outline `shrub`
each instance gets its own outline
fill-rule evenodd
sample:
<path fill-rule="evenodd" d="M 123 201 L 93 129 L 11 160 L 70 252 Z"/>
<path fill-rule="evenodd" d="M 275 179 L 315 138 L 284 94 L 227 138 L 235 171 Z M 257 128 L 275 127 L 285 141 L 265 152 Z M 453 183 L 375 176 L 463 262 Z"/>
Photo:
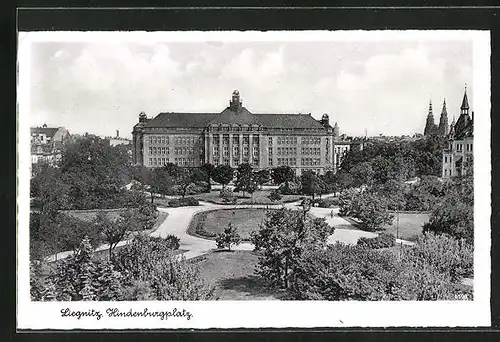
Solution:
<path fill-rule="evenodd" d="M 193 197 L 186 197 L 179 200 L 180 204 L 180 206 L 198 206 L 199 204 L 199 200 Z"/>
<path fill-rule="evenodd" d="M 339 202 L 339 200 L 335 198 L 328 198 L 324 199 L 320 199 L 315 202 L 318 204 L 318 207 L 325 208 L 330 208 L 336 206 L 338 206 Z"/>
<path fill-rule="evenodd" d="M 168 202 L 168 206 L 170 207 L 174 207 L 174 208 L 182 206 L 181 205 L 181 203 L 179 199 L 172 199 Z"/>
<path fill-rule="evenodd" d="M 283 195 L 292 195 L 299 194 L 301 189 L 301 185 L 298 184 L 293 182 L 285 182 L 280 185 L 278 189 L 279 193 Z"/>
<path fill-rule="evenodd" d="M 221 190 L 220 191 L 219 197 L 221 197 L 222 201 L 228 203 L 235 203 L 236 201 L 236 197 L 235 197 L 232 189 L 228 188 L 225 188 Z"/>
<path fill-rule="evenodd" d="M 382 232 L 379 236 L 373 238 L 369 238 L 363 237 L 359 239 L 357 243 L 358 245 L 374 249 L 393 247 L 396 243 L 396 239 L 394 235 L 386 232 Z"/>
<path fill-rule="evenodd" d="M 434 234 L 429 232 L 418 237 L 415 246 L 406 250 L 404 255 L 406 259 L 415 262 L 423 263 L 431 265 L 436 268 L 442 273 L 449 275 L 455 281 L 459 281 L 465 277 L 473 277 L 473 247 L 463 239 L 458 239 L 445 235 Z"/>
<path fill-rule="evenodd" d="M 169 234 L 171 235 L 167 235 L 164 239 L 167 246 L 169 248 L 173 250 L 175 250 L 179 249 L 180 245 L 180 240 L 177 236 L 173 235 Z"/>
<path fill-rule="evenodd" d="M 280 191 L 273 190 L 268 197 L 272 202 L 278 201 L 282 199 L 282 195 L 278 192 Z"/>
<path fill-rule="evenodd" d="M 289 293 L 293 299 L 302 300 L 444 300 L 470 299 L 470 294 L 464 291 L 442 266 L 437 267 L 433 261 L 419 256 L 420 247 L 405 247 L 402 258 L 397 258 L 392 252 L 339 244 L 331 245 L 325 250 L 309 250 L 301 259 L 294 272 L 294 280 Z M 439 250 L 438 259 L 445 258 L 444 250 Z"/>
<path fill-rule="evenodd" d="M 223 233 L 217 235 L 216 239 L 216 243 L 218 248 L 226 248 L 230 251 L 231 251 L 231 247 L 239 244 L 241 240 L 241 238 L 237 231 L 235 227 L 233 227 L 232 223 L 229 223 L 227 227 L 225 228 Z"/>

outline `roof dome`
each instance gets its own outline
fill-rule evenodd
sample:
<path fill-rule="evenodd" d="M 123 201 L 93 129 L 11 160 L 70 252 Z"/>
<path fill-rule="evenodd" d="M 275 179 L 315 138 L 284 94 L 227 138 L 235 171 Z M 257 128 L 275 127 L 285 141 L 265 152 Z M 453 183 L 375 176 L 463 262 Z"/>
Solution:
<path fill-rule="evenodd" d="M 322 116 L 323 121 L 324 120 L 329 118 L 328 114 L 324 113 Z"/>

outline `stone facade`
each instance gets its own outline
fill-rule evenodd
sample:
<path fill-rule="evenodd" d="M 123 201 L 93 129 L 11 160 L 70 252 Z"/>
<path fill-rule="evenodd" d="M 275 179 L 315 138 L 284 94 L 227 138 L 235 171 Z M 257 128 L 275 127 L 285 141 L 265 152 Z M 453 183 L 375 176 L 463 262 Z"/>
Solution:
<path fill-rule="evenodd" d="M 468 114 L 470 110 L 466 91 L 465 91 L 460 111 L 459 119 L 451 124 L 448 136 L 449 142 L 448 148 L 443 151 L 442 176 L 443 178 L 447 178 L 466 175 L 471 169 L 473 165 L 473 121 L 474 113 L 472 110 L 472 116 Z"/>
<path fill-rule="evenodd" d="M 336 171 L 340 165 L 343 155 L 351 148 L 362 148 L 362 141 L 342 140 L 339 136 L 339 129 L 337 124 L 333 128 L 329 123 L 329 116 L 325 113 L 320 120 L 316 120 L 309 114 L 253 114 L 243 107 L 239 92 L 234 90 L 229 106 L 219 113 L 161 113 L 149 120 L 143 112 L 139 116 L 139 123 L 134 126 L 133 133 L 134 154 L 133 159 L 135 164 L 144 165 L 148 167 L 160 167 L 167 163 L 174 163 L 180 166 L 195 167 L 207 162 L 216 165 L 225 164 L 235 168 L 241 163 L 249 163 L 256 169 L 273 168 L 288 164 L 298 176 L 305 170 L 312 170 L 318 173 L 323 173 L 329 170 Z"/>

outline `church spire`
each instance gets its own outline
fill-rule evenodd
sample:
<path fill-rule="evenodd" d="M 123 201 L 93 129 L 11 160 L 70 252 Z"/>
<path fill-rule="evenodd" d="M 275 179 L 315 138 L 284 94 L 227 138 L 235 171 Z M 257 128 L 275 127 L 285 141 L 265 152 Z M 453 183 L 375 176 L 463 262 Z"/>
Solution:
<path fill-rule="evenodd" d="M 424 131 L 424 135 L 427 136 L 435 133 L 436 129 L 436 126 L 434 122 L 433 112 L 432 105 L 432 101 L 429 101 L 428 116 L 427 114 L 426 125 Z"/>
<path fill-rule="evenodd" d="M 444 99 L 439 123 L 438 132 L 439 135 L 444 136 L 448 133 L 448 129 L 449 129 L 448 125 L 448 121 L 446 105 L 446 100 Z"/>
<path fill-rule="evenodd" d="M 469 114 L 469 106 L 467 94 L 467 85 L 465 85 L 465 89 L 463 98 L 461 108 L 460 106 L 461 112 L 461 114 Z"/>

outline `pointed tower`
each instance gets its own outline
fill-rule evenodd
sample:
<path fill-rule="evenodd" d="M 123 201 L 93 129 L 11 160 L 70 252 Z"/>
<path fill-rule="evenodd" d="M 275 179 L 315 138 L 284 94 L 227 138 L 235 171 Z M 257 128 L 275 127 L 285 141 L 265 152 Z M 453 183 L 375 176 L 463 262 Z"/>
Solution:
<path fill-rule="evenodd" d="M 433 112 L 432 107 L 432 103 L 430 100 L 429 105 L 428 113 L 427 117 L 426 124 L 424 131 L 424 136 L 428 136 L 434 134 L 436 130 L 436 126 L 434 122 Z"/>
<path fill-rule="evenodd" d="M 438 135 L 442 136 L 446 136 L 448 133 L 448 121 L 446 105 L 446 101 L 444 98 L 443 105 L 438 128 Z"/>
<path fill-rule="evenodd" d="M 467 87 L 465 84 L 465 89 L 461 107 L 460 108 L 460 115 L 454 127 L 454 129 L 457 134 L 461 132 L 468 126 L 471 120 L 471 118 L 469 114 L 469 108 L 470 110 L 467 94 Z"/>
<path fill-rule="evenodd" d="M 336 121 L 335 124 L 333 128 L 333 133 L 334 139 L 338 139 L 340 136 L 340 130 L 338 125 Z"/>
<path fill-rule="evenodd" d="M 462 104 L 460 108 L 461 110 L 460 114 L 462 115 L 463 114 L 469 115 L 469 106 L 467 94 L 467 85 L 465 85 L 465 89 L 463 99 Z"/>

